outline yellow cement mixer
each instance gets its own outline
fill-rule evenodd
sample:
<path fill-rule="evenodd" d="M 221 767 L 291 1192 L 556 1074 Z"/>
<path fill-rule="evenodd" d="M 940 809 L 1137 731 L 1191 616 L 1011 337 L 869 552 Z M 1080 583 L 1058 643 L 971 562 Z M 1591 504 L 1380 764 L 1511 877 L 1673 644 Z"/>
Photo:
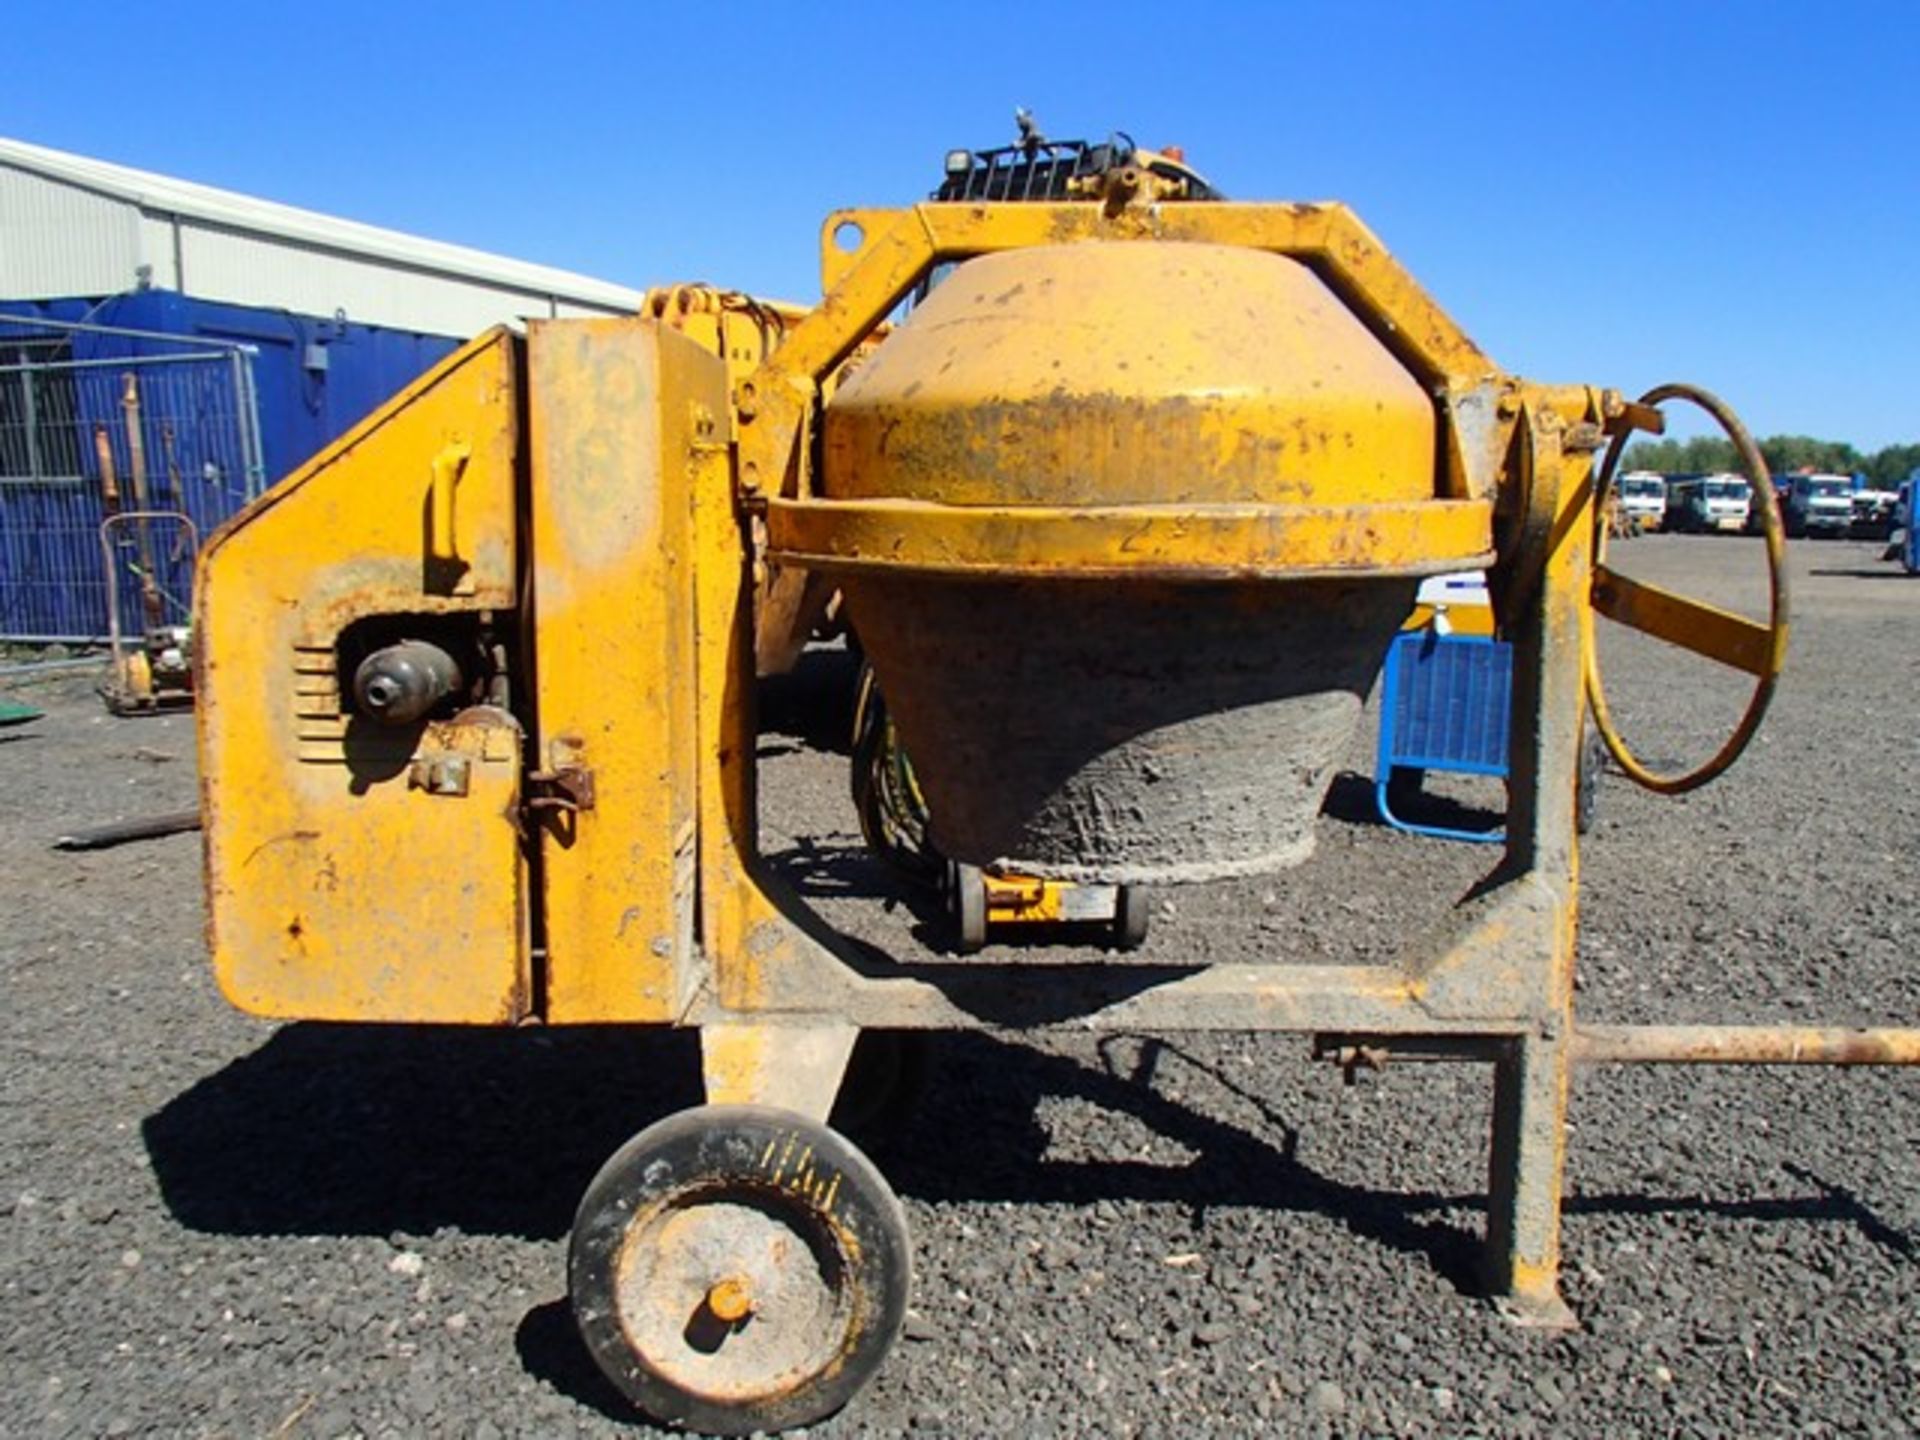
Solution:
<path fill-rule="evenodd" d="M 1557 1279 L 1565 1095 L 1575 1060 L 1912 1062 L 1916 1032 L 1716 1027 L 1583 1028 L 1574 1021 L 1575 763 L 1588 707 L 1624 770 L 1658 789 L 1689 788 L 1729 765 L 1758 723 L 1786 650 L 1778 516 L 1766 512 L 1772 618 L 1757 625 L 1607 571 L 1593 516 L 1625 437 L 1676 398 L 1703 403 L 1765 478 L 1745 431 L 1711 396 L 1670 386 L 1631 404 L 1609 389 L 1528 383 L 1500 370 L 1342 205 L 1224 202 L 1174 154 L 1026 139 L 1007 150 L 954 154 L 938 200 L 829 215 L 820 240 L 824 299 L 808 312 L 697 286 L 661 291 L 633 318 L 542 322 L 470 343 L 215 535 L 198 572 L 198 685 L 211 953 L 225 995 L 255 1015 L 357 1021 L 697 1027 L 707 1102 L 642 1132 L 612 1158 L 582 1200 L 570 1252 L 570 1292 L 585 1342 L 617 1387 L 657 1419 L 728 1433 L 805 1424 L 841 1406 L 881 1365 L 907 1307 L 910 1251 L 900 1205 L 875 1167 L 825 1123 L 861 1030 L 1068 1025 L 1079 1031 L 1292 1031 L 1354 1064 L 1382 1054 L 1491 1062 L 1495 1097 L 1485 1283 L 1523 1319 L 1564 1324 Z M 1510 809 L 1504 858 L 1485 883 L 1391 963 L 1005 967 L 988 960 L 880 969 L 773 878 L 756 849 L 754 677 L 801 644 L 826 593 L 841 591 L 915 762 L 941 854 L 984 870 L 1092 885 L 1161 887 L 1296 866 L 1383 655 L 1425 575 L 1485 567 L 1514 663 Z M 1701 772 L 1651 775 L 1617 736 L 1590 655 L 1596 611 L 1748 672 L 1756 692 L 1738 732 Z"/>

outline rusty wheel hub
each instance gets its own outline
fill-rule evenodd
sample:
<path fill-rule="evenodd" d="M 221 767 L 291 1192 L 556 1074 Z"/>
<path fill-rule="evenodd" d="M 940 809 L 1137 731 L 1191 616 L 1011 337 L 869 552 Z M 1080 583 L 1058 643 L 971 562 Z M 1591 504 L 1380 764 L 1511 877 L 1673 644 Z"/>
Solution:
<path fill-rule="evenodd" d="M 718 1196 L 670 1206 L 635 1224 L 620 1257 L 616 1294 L 621 1324 L 635 1350 L 648 1356 L 664 1378 L 689 1390 L 731 1402 L 754 1402 L 782 1394 L 830 1364 L 845 1342 L 852 1303 L 843 1279 L 846 1266 L 829 1232 L 776 1197 Z"/>

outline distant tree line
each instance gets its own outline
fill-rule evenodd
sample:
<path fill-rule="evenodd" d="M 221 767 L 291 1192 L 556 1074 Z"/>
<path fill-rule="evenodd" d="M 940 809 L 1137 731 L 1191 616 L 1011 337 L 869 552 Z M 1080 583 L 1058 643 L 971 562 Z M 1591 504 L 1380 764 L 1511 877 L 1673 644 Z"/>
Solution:
<path fill-rule="evenodd" d="M 1781 435 L 1758 440 L 1759 447 L 1771 473 L 1782 474 L 1810 468 L 1816 472 L 1845 474 L 1864 473 L 1875 488 L 1896 489 L 1920 463 L 1920 443 L 1889 446 L 1871 454 L 1863 454 L 1850 444 L 1800 435 Z M 1732 443 L 1718 436 L 1702 436 L 1682 441 L 1671 439 L 1637 442 L 1627 449 L 1623 463 L 1625 469 L 1654 471 L 1665 474 L 1739 472 Z"/>

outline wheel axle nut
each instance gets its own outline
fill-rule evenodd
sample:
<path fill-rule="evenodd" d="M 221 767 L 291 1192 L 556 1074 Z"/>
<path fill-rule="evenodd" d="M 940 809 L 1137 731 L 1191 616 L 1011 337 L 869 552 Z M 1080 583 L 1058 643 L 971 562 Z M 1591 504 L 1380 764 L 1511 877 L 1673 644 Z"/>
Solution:
<path fill-rule="evenodd" d="M 717 1282 L 710 1288 L 706 1297 L 706 1305 L 716 1318 L 729 1324 L 737 1324 L 749 1317 L 754 1308 L 747 1283 L 742 1277 L 728 1277 Z"/>

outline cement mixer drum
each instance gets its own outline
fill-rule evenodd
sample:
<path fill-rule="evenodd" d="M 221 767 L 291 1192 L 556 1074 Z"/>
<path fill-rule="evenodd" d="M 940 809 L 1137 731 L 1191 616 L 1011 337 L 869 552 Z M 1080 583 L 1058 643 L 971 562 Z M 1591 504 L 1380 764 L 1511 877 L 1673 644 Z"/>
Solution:
<path fill-rule="evenodd" d="M 1294 569 L 1188 566 L 1103 576 L 1097 564 L 1057 576 L 873 565 L 842 574 L 848 604 L 924 786 L 939 847 L 961 861 L 1063 879 L 1146 885 L 1263 872 L 1298 863 L 1311 851 L 1314 820 L 1393 632 L 1408 611 L 1419 565 L 1378 563 L 1352 525 L 1347 551 Z M 1309 268 L 1287 257 L 1227 245 L 1101 241 L 1014 249 L 966 261 L 926 297 L 829 401 L 823 422 L 822 487 L 828 500 L 899 500 L 919 505 L 1096 513 L 1115 505 L 1260 518 L 1278 536 L 1335 511 L 1436 499 L 1436 416 L 1428 393 Z"/>

